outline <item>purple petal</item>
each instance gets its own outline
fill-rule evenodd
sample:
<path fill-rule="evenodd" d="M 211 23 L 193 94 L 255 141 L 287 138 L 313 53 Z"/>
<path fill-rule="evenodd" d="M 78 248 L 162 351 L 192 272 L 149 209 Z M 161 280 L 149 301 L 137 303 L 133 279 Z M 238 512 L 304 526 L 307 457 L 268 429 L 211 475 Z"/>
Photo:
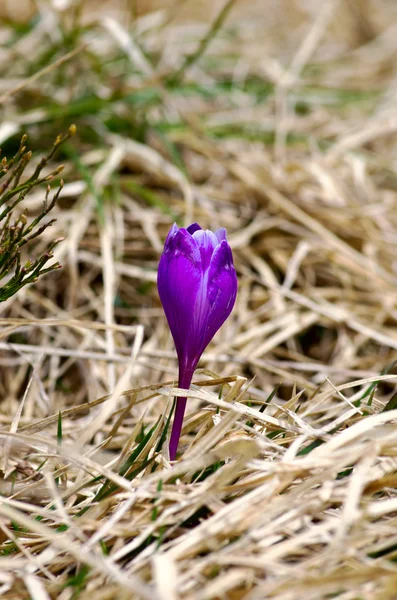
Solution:
<path fill-rule="evenodd" d="M 222 241 L 218 246 L 214 252 L 211 262 L 208 275 L 208 286 L 207 295 L 210 306 L 210 311 L 205 334 L 205 347 L 209 343 L 215 334 L 231 313 L 234 305 L 237 293 L 237 277 L 234 267 L 232 253 L 230 247 L 226 241 Z"/>
<path fill-rule="evenodd" d="M 176 223 L 174 223 L 171 228 L 167 236 L 164 247 L 166 248 L 171 238 L 176 234 L 179 229 L 179 228 Z"/>
<path fill-rule="evenodd" d="M 200 224 L 199 226 L 196 222 L 187 227 L 187 230 L 192 236 L 196 231 L 201 230 Z"/>
<path fill-rule="evenodd" d="M 182 253 L 196 266 L 200 268 L 201 262 L 201 255 L 196 243 L 192 236 L 188 233 L 186 229 L 182 228 L 173 231 L 175 232 L 171 235 L 171 231 L 167 238 L 164 250 L 164 254 L 176 256 Z"/>
<path fill-rule="evenodd" d="M 223 240 L 227 241 L 226 229 L 225 228 L 221 228 L 214 232 L 214 233 L 217 238 L 219 243 Z"/>
<path fill-rule="evenodd" d="M 192 355 L 197 336 L 194 326 L 195 326 L 194 311 L 202 284 L 203 276 L 201 265 L 200 253 L 196 243 L 188 232 L 184 229 L 180 229 L 171 239 L 160 260 L 158 272 L 158 291 L 169 325 L 172 334 L 179 359 L 184 360 Z"/>
<path fill-rule="evenodd" d="M 209 273 L 209 281 L 216 281 L 219 276 L 224 272 L 232 272 L 234 277 L 236 276 L 235 271 L 233 260 L 232 252 L 230 247 L 227 241 L 223 240 L 218 245 L 215 250 L 213 254 L 210 266 Z"/>
<path fill-rule="evenodd" d="M 208 268 L 214 251 L 219 242 L 217 238 L 213 232 L 209 230 L 197 230 L 192 236 L 194 240 L 195 240 L 200 251 L 203 271 L 204 271 Z"/>

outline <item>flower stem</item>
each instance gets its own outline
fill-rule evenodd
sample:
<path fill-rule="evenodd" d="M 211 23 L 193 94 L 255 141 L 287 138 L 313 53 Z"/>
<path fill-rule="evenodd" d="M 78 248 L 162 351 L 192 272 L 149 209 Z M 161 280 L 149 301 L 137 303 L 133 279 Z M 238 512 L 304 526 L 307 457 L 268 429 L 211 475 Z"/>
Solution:
<path fill-rule="evenodd" d="M 176 400 L 176 406 L 174 418 L 171 433 L 169 447 L 170 460 L 175 460 L 179 442 L 187 400 L 187 398 L 182 398 L 178 397 Z M 193 374 L 193 370 L 180 369 L 178 384 L 178 387 L 185 389 L 189 389 Z"/>

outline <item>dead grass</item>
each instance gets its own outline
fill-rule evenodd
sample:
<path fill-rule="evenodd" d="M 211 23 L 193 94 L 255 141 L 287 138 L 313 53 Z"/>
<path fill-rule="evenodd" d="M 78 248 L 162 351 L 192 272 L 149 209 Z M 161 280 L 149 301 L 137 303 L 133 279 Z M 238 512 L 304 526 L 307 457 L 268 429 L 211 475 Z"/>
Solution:
<path fill-rule="evenodd" d="M 55 256 L 65 267 L 0 305 L 0 382 L 1 412 L 0 593 L 4 598 L 34 600 L 176 599 L 395 600 L 397 579 L 397 401 L 397 293 L 396 96 L 397 9 L 391 1 L 369 1 L 308 3 L 298 0 L 230 4 L 226 24 L 209 25 L 175 9 L 147 13 L 135 20 L 124 12 L 120 20 L 85 13 L 83 28 L 79 10 L 56 11 L 56 3 L 39 3 L 40 16 L 28 25 L 3 25 L 1 35 L 1 138 L 4 154 L 11 152 L 20 134 L 26 130 L 38 160 L 48 141 L 75 121 L 79 134 L 61 155 L 66 183 L 57 212 L 57 222 L 42 241 L 66 235 Z M 176 359 L 155 287 L 156 268 L 167 230 L 175 219 L 181 224 L 197 220 L 205 227 L 227 226 L 239 277 L 239 296 L 234 313 L 203 356 L 192 387 L 178 461 L 170 465 L 164 440 L 173 396 L 184 393 L 175 388 Z M 44 193 L 35 191 L 26 201 L 31 215 L 40 208 Z M 217 16 L 226 2 L 212 7 Z"/>

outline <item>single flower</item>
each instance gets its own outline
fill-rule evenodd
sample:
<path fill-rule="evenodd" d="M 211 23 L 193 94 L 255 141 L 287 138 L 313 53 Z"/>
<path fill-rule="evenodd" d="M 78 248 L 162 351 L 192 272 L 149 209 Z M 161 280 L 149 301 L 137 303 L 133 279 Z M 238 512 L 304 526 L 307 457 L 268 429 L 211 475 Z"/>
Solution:
<path fill-rule="evenodd" d="M 204 350 L 231 312 L 235 302 L 237 291 L 237 279 L 231 249 L 226 238 L 226 230 L 222 228 L 215 232 L 202 229 L 196 222 L 187 228 L 180 228 L 174 223 L 167 237 L 158 270 L 158 291 L 176 348 L 179 366 L 179 388 L 189 389 L 193 373 Z M 175 460 L 186 404 L 186 398 L 178 398 L 170 441 L 170 458 Z"/>

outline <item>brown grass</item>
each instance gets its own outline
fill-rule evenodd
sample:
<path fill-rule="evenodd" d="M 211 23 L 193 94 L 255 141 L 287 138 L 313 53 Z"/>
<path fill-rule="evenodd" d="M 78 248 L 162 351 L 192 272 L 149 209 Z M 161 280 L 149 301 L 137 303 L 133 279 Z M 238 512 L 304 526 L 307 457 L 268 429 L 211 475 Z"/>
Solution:
<path fill-rule="evenodd" d="M 116 61 L 113 76 L 96 83 L 105 100 L 122 78 L 123 91 L 142 92 L 156 86 L 162 105 L 131 109 L 121 102 L 100 113 L 66 114 L 65 121 L 77 120 L 80 140 L 64 159 L 66 183 L 55 224 L 43 239 L 66 235 L 55 256 L 65 267 L 0 305 L 0 384 L 1 410 L 0 594 L 7 599 L 60 600 L 150 599 L 159 600 L 262 599 L 291 600 L 392 600 L 396 599 L 397 449 L 397 338 L 396 51 L 397 6 L 385 0 L 311 3 L 295 0 L 269 3 L 234 3 L 224 28 L 172 90 L 165 79 L 180 71 L 184 56 L 194 53 L 209 26 L 174 11 L 151 13 L 130 22 L 137 37 L 125 36 L 124 21 L 99 21 L 64 52 L 67 84 L 58 79 L 60 54 L 29 70 L 22 61 L 14 74 L 12 60 L 38 60 L 44 41 L 69 17 L 45 6 L 52 21 L 39 21 L 28 34 L 3 47 L 2 122 L 0 137 L 4 144 L 27 128 L 37 148 L 64 123 L 51 112 L 51 97 L 64 108 L 78 96 L 80 86 L 96 78 L 87 65 L 126 55 L 134 69 L 125 76 Z M 164 238 L 174 218 L 212 228 L 227 227 L 239 278 L 238 302 L 232 316 L 205 352 L 191 390 L 178 461 L 169 464 L 166 448 L 156 451 L 174 396 L 186 393 L 175 388 L 176 357 L 155 288 L 156 269 Z M 147 123 L 143 140 L 104 126 L 108 109 L 121 119 Z M 39 207 L 44 195 L 36 191 L 29 200 L 31 213 Z M 98 130 L 102 143 L 93 143 L 85 133 Z M 157 129 L 158 122 L 181 122 L 179 126 Z M 197 93 L 199 86 L 211 89 L 217 83 L 216 93 Z M 108 496 L 97 496 L 106 481 Z"/>

